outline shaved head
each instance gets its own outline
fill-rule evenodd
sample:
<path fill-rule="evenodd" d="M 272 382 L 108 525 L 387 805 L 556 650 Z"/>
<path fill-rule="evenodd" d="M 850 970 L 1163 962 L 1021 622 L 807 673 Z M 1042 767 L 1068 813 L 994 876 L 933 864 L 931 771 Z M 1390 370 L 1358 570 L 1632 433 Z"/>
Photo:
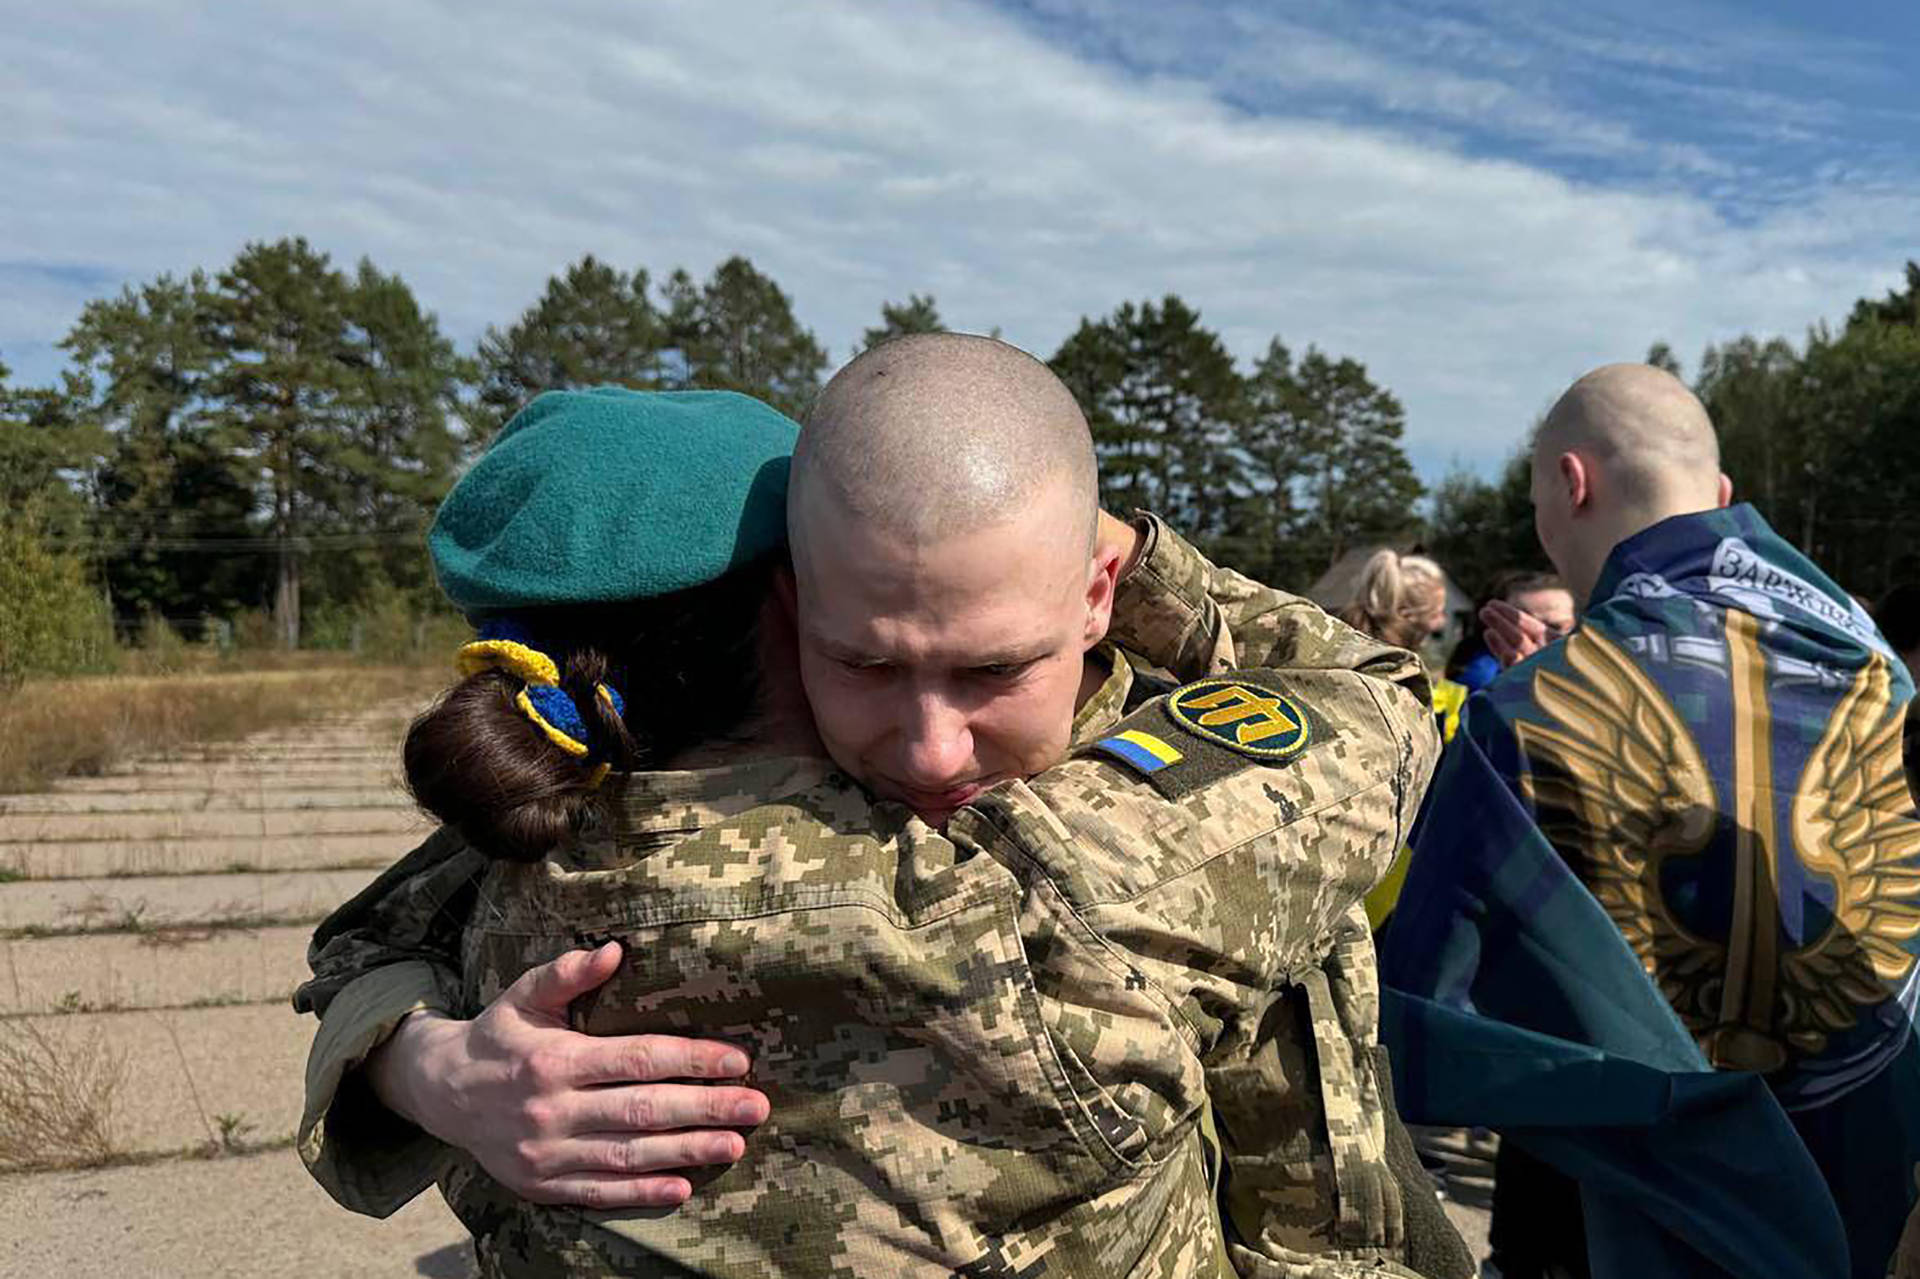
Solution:
<path fill-rule="evenodd" d="M 832 378 L 815 404 L 794 450 L 789 508 L 790 531 L 796 548 L 805 545 L 808 520 L 824 506 L 856 519 L 875 530 L 921 545 L 1003 522 L 1044 498 L 1058 498 L 1084 531 L 1082 550 L 1091 545 L 1097 508 L 1097 472 L 1088 425 L 1071 394 L 1043 362 L 1011 345 L 987 337 L 945 333 L 903 337 L 863 353 Z"/>
<path fill-rule="evenodd" d="M 795 445 L 788 496 L 793 602 L 801 675 L 822 745 L 848 775 L 936 825 L 991 785 L 1036 774 L 1065 756 L 1079 700 L 1106 674 L 1100 659 L 1088 657 L 1107 632 L 1121 553 L 1098 538 L 1097 474 L 1089 427 L 1070 393 L 1041 361 L 1003 342 L 976 336 L 939 334 L 904 337 L 866 352 L 840 371 L 823 391 Z"/>
<path fill-rule="evenodd" d="M 1612 364 L 1595 370 L 1576 381 L 1551 408 L 1536 434 L 1532 460 L 1532 496 L 1541 544 L 1583 606 L 1609 556 L 1619 543 L 1666 519 L 1726 505 L 1732 488 L 1720 470 L 1719 442 L 1704 406 L 1681 381 L 1666 371 L 1644 364 Z"/>
<path fill-rule="evenodd" d="M 1609 472 L 1624 501 L 1657 504 L 1670 489 L 1683 503 L 1691 490 L 1710 506 L 1720 471 L 1719 447 L 1713 426 L 1703 405 L 1677 377 L 1649 364 L 1604 365 L 1576 381 L 1550 410 L 1537 436 L 1536 451 L 1555 454 L 1577 451 L 1587 453 Z"/>

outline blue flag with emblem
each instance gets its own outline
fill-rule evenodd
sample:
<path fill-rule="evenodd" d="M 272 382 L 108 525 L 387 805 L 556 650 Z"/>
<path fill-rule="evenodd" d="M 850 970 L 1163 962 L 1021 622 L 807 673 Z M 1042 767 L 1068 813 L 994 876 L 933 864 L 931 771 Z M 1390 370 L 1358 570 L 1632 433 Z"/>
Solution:
<path fill-rule="evenodd" d="M 1485 1125 L 1579 1180 L 1596 1276 L 1882 1276 L 1912 1204 L 1920 1165 L 1920 1049 L 1913 1022 L 1920 967 L 1920 825 L 1900 767 L 1901 726 L 1912 683 L 1860 609 L 1747 506 L 1670 519 L 1624 542 L 1609 559 L 1578 630 L 1477 694 L 1433 782 L 1398 913 L 1382 939 L 1383 1019 L 1403 1112 L 1413 1122 Z"/>

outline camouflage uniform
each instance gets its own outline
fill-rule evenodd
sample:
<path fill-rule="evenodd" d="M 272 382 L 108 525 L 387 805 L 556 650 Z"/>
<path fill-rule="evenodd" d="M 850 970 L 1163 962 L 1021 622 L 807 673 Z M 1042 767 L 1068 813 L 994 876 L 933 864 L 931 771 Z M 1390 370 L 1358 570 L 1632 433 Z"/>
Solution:
<path fill-rule="evenodd" d="M 348 1207 L 384 1214 L 433 1175 L 475 1237 L 485 1274 L 1290 1276 L 1408 1275 L 1407 1200 L 1387 1161 L 1391 1111 L 1374 1052 L 1378 986 L 1362 898 L 1407 834 L 1438 747 L 1418 659 L 1360 637 L 1312 605 L 1215 568 L 1156 521 L 1142 565 L 1124 583 L 1114 640 L 1179 679 L 1224 674 L 1241 699 L 1284 697 L 1308 744 L 1287 759 L 1258 759 L 1176 722 L 1158 679 L 1122 660 L 1076 722 L 1075 756 L 1029 782 L 999 785 L 936 833 L 898 804 L 876 803 L 823 760 L 764 759 L 724 769 L 615 778 L 608 825 L 536 865 L 487 863 L 443 831 L 320 928 L 299 1005 L 322 1012 L 299 1148 L 318 1179 Z M 611 937 L 628 948 L 617 976 L 575 1007 L 575 1025 L 594 1034 L 678 1033 L 730 1039 L 746 1049 L 773 1108 L 739 1163 L 704 1178 L 692 1201 L 670 1214 L 553 1209 L 520 1202 L 466 1158 L 404 1128 L 348 1072 L 413 1006 L 473 1015 L 529 967 Z M 1180 762 L 1143 774 L 1093 746 L 1129 731 L 1175 747 Z M 403 960 L 445 958 L 457 949 L 462 976 Z"/>

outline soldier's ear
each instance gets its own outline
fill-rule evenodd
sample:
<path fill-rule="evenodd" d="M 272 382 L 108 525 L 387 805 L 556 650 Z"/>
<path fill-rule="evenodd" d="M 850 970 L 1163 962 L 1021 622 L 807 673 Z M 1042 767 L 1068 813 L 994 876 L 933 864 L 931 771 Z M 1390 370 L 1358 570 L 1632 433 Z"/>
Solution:
<path fill-rule="evenodd" d="M 1576 511 L 1585 506 L 1592 497 L 1592 475 L 1586 459 L 1574 452 L 1565 452 L 1558 459 L 1558 473 L 1568 500 L 1569 509 Z"/>
<path fill-rule="evenodd" d="M 1091 648 L 1105 638 L 1111 623 L 1113 605 L 1123 558 L 1121 552 L 1114 546 L 1102 544 L 1096 547 L 1090 562 L 1086 597 L 1087 613 L 1083 642 L 1084 648 Z"/>

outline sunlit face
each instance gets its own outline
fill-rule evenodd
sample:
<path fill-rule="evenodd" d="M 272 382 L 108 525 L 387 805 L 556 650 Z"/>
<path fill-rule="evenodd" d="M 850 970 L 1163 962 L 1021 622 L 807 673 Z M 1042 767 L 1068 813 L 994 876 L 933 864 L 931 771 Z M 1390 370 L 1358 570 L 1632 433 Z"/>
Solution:
<path fill-rule="evenodd" d="M 1561 587 L 1517 592 L 1507 600 L 1515 607 L 1541 621 L 1546 627 L 1549 641 L 1560 638 L 1572 630 L 1575 618 L 1573 598 L 1570 592 Z"/>
<path fill-rule="evenodd" d="M 1062 759 L 1067 749 L 1088 650 L 1104 636 L 1110 615 L 1116 565 L 1089 554 L 1085 520 L 1042 500 L 1006 523 L 925 546 L 860 527 L 836 513 L 816 513 L 794 562 L 801 676 L 823 744 L 836 763 L 880 798 L 899 800 L 936 826 L 995 782 L 1032 776 Z"/>

